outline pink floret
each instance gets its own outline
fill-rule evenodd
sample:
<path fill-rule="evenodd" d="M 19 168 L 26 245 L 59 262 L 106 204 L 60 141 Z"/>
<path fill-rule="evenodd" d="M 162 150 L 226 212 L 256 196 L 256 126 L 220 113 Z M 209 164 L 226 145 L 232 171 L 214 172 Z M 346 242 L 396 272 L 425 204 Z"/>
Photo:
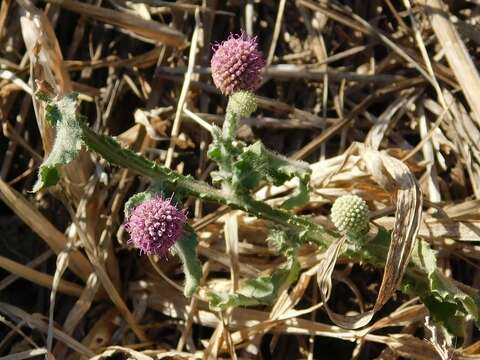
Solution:
<path fill-rule="evenodd" d="M 138 206 L 131 212 L 125 227 L 130 236 L 129 243 L 139 249 L 141 253 L 149 255 L 155 255 L 164 256 L 167 252 L 183 235 L 183 227 L 187 221 L 187 217 L 184 210 L 179 210 L 171 203 L 171 199 L 165 199 L 157 197 L 144 202 Z"/>
<path fill-rule="evenodd" d="M 236 91 L 245 90 L 255 91 L 259 86 L 262 78 L 261 73 L 265 65 L 265 61 L 261 53 L 257 48 L 257 42 L 256 37 L 251 37 L 243 33 L 240 35 L 232 35 L 225 41 L 218 45 L 214 46 L 214 54 L 211 60 L 211 66 L 213 81 L 217 88 L 225 95 L 230 95 Z"/>

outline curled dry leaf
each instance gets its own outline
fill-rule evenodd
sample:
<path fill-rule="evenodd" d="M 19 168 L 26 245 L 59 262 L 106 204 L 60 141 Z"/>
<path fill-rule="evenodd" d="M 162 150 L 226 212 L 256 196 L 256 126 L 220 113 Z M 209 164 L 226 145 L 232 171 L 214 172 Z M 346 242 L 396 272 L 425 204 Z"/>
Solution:
<path fill-rule="evenodd" d="M 431 344 L 412 335 L 408 334 L 392 334 L 388 336 L 371 335 L 370 340 L 387 345 L 396 355 L 404 358 L 418 360 L 442 360 Z"/>
<path fill-rule="evenodd" d="M 353 316 L 346 316 L 335 313 L 328 307 L 327 303 L 331 288 L 331 276 L 337 259 L 341 252 L 342 247 L 345 241 L 344 237 L 340 238 L 331 245 L 319 265 L 319 270 L 317 274 L 317 280 L 320 290 L 321 296 L 330 319 L 336 324 L 346 328 L 355 329 L 365 326 L 370 322 L 374 315 L 390 298 L 399 286 L 408 265 L 416 240 L 420 225 L 422 213 L 422 198 L 419 186 L 414 176 L 403 162 L 382 152 L 365 147 L 361 148 L 363 159 L 374 180 L 392 193 L 396 206 L 395 221 L 381 285 L 377 299 L 372 310 Z"/>
<path fill-rule="evenodd" d="M 32 79 L 33 93 L 37 90 L 38 82 L 47 84 L 52 89 L 55 94 L 62 95 L 72 92 L 72 86 L 69 76 L 64 67 L 62 53 L 53 29 L 48 19 L 44 13 L 33 5 L 32 1 L 26 0 L 20 0 L 19 3 L 22 7 L 24 12 L 20 19 L 22 35 L 27 49 L 30 60 L 30 74 Z M 53 145 L 55 134 L 54 130 L 47 123 L 43 109 L 36 98 L 32 98 L 36 115 L 38 126 L 42 137 L 45 155 L 49 153 Z"/>

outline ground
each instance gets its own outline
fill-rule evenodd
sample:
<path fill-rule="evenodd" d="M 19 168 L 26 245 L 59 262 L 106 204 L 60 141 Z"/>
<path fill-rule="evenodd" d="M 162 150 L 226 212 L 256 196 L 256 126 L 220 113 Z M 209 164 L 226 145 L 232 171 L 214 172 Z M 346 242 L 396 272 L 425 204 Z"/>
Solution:
<path fill-rule="evenodd" d="M 4 137 L 0 138 L 0 242 L 0 357 L 13 358 L 86 359 L 231 359 L 421 359 L 478 358 L 480 354 L 479 312 L 480 171 L 479 32 L 480 10 L 478 1 L 416 0 L 331 1 L 289 0 L 215 1 L 146 1 L 2 0 L 0 7 L 0 117 Z M 148 188 L 152 180 L 147 166 L 138 171 L 130 163 L 108 159 L 87 140 L 80 141 L 81 128 L 62 128 L 64 122 L 87 124 L 94 134 L 113 135 L 121 145 L 159 165 L 219 189 L 210 176 L 219 168 L 208 152 L 212 126 L 223 126 L 228 99 L 213 84 L 210 63 L 214 51 L 229 35 L 255 37 L 266 63 L 256 95 L 257 111 L 240 120 L 234 145 L 242 149 L 261 140 L 267 161 L 257 162 L 244 175 L 269 173 L 248 192 L 269 208 L 259 212 L 237 197 L 224 201 L 211 195 L 197 199 L 188 178 L 185 186 L 162 178 L 162 196 L 175 196 L 198 239 L 197 255 L 204 274 L 193 297 L 184 296 L 185 277 L 180 254 L 143 255 L 129 243 L 124 204 L 131 196 Z M 334 199 L 353 193 L 366 200 L 370 214 L 369 233 L 361 236 L 366 242 L 341 236 L 329 218 Z M 281 164 L 292 165 L 298 178 L 308 173 L 308 199 L 286 210 L 288 221 L 282 223 L 280 207 L 298 188 L 298 180 L 269 184 Z M 52 171 L 59 171 L 60 179 L 37 191 L 39 167 L 61 138 L 70 138 L 78 130 L 77 142 L 67 143 Z M 51 106 L 74 92 L 79 93 L 70 113 L 60 105 L 59 118 L 52 118 Z M 297 220 L 310 222 L 321 234 L 285 232 Z M 375 309 L 375 315 L 363 326 L 355 327 L 351 316 Z M 211 294 L 219 294 L 230 301 L 222 310 L 212 307 Z M 331 290 L 328 312 L 322 302 L 325 287 Z M 341 321 L 332 312 L 350 317 Z M 280 212 L 268 217 L 271 208 Z M 386 259 L 389 245 L 393 255 Z"/>

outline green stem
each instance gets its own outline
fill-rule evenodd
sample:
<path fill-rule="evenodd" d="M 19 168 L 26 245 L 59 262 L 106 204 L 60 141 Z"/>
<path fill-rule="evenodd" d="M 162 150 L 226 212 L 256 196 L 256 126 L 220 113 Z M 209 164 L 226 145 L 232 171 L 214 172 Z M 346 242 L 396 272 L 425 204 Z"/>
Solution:
<path fill-rule="evenodd" d="M 222 191 L 202 182 L 196 180 L 189 176 L 185 176 L 153 162 L 127 149 L 122 148 L 115 140 L 107 136 L 99 135 L 90 129 L 86 124 L 82 124 L 83 140 L 88 147 L 99 154 L 111 163 L 121 167 L 125 167 L 138 174 L 159 181 L 166 183 L 181 193 L 228 206 L 232 208 L 241 210 L 251 215 L 264 219 L 305 234 L 307 239 L 326 249 L 338 236 L 338 235 L 307 219 L 270 206 L 265 202 L 253 200 L 249 195 L 234 195 L 228 191 Z M 356 261 L 366 261 L 380 266 L 384 264 L 388 248 L 388 244 L 383 248 L 376 244 L 369 249 L 368 241 L 364 252 L 356 253 L 351 252 L 344 255 Z M 426 276 L 422 271 L 416 271 L 415 276 L 419 281 L 419 274 L 423 281 L 427 281 Z M 413 275 L 413 271 L 408 272 Z"/>
<path fill-rule="evenodd" d="M 226 111 L 225 118 L 222 129 L 223 137 L 224 140 L 234 141 L 236 137 L 236 133 L 238 126 L 238 115 L 230 111 Z"/>
<path fill-rule="evenodd" d="M 115 140 L 107 136 L 99 135 L 89 128 L 86 124 L 82 124 L 83 140 L 87 146 L 111 163 L 121 167 L 125 167 L 140 175 L 169 184 L 177 190 L 188 195 L 228 206 L 232 208 L 242 210 L 250 214 L 276 223 L 298 231 L 307 231 L 307 238 L 321 246 L 326 247 L 335 240 L 335 236 L 320 225 L 313 223 L 307 219 L 295 215 L 280 209 L 274 208 L 263 202 L 254 200 L 249 196 L 237 196 L 225 191 L 214 188 L 204 182 L 198 181 L 191 177 L 182 175 L 147 159 L 127 149 L 122 148 Z"/>
<path fill-rule="evenodd" d="M 99 135 L 90 129 L 86 124 L 82 124 L 82 137 L 85 144 L 92 150 L 96 152 L 113 164 L 127 168 L 136 173 L 150 178 L 155 181 L 162 182 L 179 192 L 209 201 L 226 205 L 232 208 L 241 210 L 251 215 L 271 221 L 275 223 L 294 230 L 304 235 L 302 238 L 312 242 L 324 248 L 328 247 L 340 235 L 326 229 L 322 226 L 314 223 L 304 217 L 297 216 L 286 211 L 269 206 L 266 202 L 256 201 L 248 195 L 235 195 L 231 192 L 224 191 L 214 188 L 207 184 L 196 180 L 189 176 L 181 175 L 167 168 L 150 161 L 131 151 L 123 148 L 111 137 Z M 380 267 L 384 266 L 388 251 L 390 238 L 389 234 L 384 236 L 366 240 L 363 247 L 358 251 L 346 251 L 343 255 L 355 262 L 363 262 Z M 427 269 L 415 262 L 411 261 L 406 272 L 406 280 L 417 285 L 413 291 L 423 298 L 431 296 L 430 281 Z M 458 292 L 455 288 L 451 286 L 442 290 L 454 299 Z M 429 248 L 428 244 L 419 239 L 418 246 Z M 478 294 L 474 297 L 479 304 Z"/>
<path fill-rule="evenodd" d="M 192 177 L 182 175 L 156 163 L 146 159 L 140 155 L 122 147 L 112 137 L 100 135 L 91 130 L 86 124 L 82 124 L 83 140 L 87 146 L 111 163 L 121 167 L 125 167 L 138 174 L 166 184 L 172 187 L 175 191 L 216 203 L 226 205 L 234 209 L 241 210 L 253 216 L 271 221 L 277 224 L 304 234 L 306 239 L 324 248 L 328 247 L 340 235 L 326 229 L 322 226 L 312 222 L 308 219 L 277 208 L 273 208 L 265 202 L 254 200 L 250 195 L 236 195 L 230 192 L 219 190 L 203 182 L 196 180 Z M 346 256 L 357 261 L 364 261 L 380 266 L 385 263 L 386 255 L 388 251 L 388 243 L 381 244 L 371 241 L 366 241 L 364 250 L 360 252 L 347 252 Z"/>

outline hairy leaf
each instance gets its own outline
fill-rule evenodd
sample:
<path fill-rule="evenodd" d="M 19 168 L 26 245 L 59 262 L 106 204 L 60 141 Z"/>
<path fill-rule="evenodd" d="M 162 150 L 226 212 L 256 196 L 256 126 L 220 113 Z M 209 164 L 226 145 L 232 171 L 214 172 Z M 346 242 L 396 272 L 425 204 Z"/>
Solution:
<path fill-rule="evenodd" d="M 233 164 L 233 176 L 232 181 L 235 188 L 242 189 L 252 189 L 256 187 L 260 181 L 266 179 L 274 185 L 278 186 L 295 177 L 299 179 L 299 185 L 294 193 L 283 205 L 286 208 L 291 208 L 302 205 L 308 201 L 309 195 L 309 190 L 310 170 L 307 164 L 299 161 L 291 160 L 281 155 L 275 153 L 265 148 L 261 142 L 257 142 L 245 148 L 242 153 L 238 156 L 238 160 Z"/>
<path fill-rule="evenodd" d="M 54 144 L 50 153 L 47 158 L 40 167 L 37 181 L 33 189 L 34 192 L 41 190 L 54 185 L 60 180 L 59 167 L 67 164 L 76 158 L 82 145 L 82 132 L 76 112 L 77 104 L 77 94 L 73 93 L 58 100 L 53 100 L 44 96 L 38 98 L 46 102 L 46 116 L 49 123 L 56 128 L 56 136 Z"/>
<path fill-rule="evenodd" d="M 240 152 L 238 146 L 234 146 L 231 139 L 225 139 L 222 134 L 221 130 L 217 127 L 213 126 L 211 132 L 213 140 L 208 149 L 208 156 L 217 163 L 219 167 L 219 171 L 213 171 L 211 175 L 213 183 L 231 183 L 231 167 L 235 157 L 239 155 Z"/>
<path fill-rule="evenodd" d="M 133 195 L 125 202 L 124 209 L 124 214 L 125 218 L 128 218 L 131 211 L 136 207 L 144 202 L 149 200 L 157 196 L 161 196 L 162 198 L 166 198 L 165 190 L 161 183 L 152 183 L 149 188 L 142 192 L 137 193 Z"/>
<path fill-rule="evenodd" d="M 186 229 L 184 237 L 175 243 L 175 249 L 183 264 L 183 269 L 185 276 L 184 294 L 188 297 L 194 293 L 198 287 L 202 274 L 202 268 L 197 253 L 197 237 L 194 231 L 190 226 L 186 225 Z"/>
<path fill-rule="evenodd" d="M 286 256 L 290 258 L 295 252 L 297 250 L 301 243 L 299 236 L 300 235 L 290 230 L 277 227 L 270 229 L 270 231 L 267 240 L 273 247 L 277 252 Z"/>
<path fill-rule="evenodd" d="M 137 193 L 133 195 L 125 202 L 124 209 L 124 214 L 125 218 L 128 218 L 132 210 L 144 202 L 150 200 L 154 195 L 155 194 L 148 190 L 143 192 Z"/>
<path fill-rule="evenodd" d="M 427 243 L 420 242 L 412 256 L 412 262 L 427 273 L 428 282 L 427 286 L 420 284 L 414 284 L 415 292 L 420 296 L 435 320 L 442 322 L 449 331 L 454 334 L 459 336 L 463 336 L 464 326 L 464 322 L 467 316 L 476 320 L 479 326 L 480 306 L 480 298 L 479 293 L 473 290 L 467 293 L 467 288 L 463 291 L 455 284 L 453 280 L 444 275 L 437 267 L 436 260 L 435 251 L 431 249 Z"/>

